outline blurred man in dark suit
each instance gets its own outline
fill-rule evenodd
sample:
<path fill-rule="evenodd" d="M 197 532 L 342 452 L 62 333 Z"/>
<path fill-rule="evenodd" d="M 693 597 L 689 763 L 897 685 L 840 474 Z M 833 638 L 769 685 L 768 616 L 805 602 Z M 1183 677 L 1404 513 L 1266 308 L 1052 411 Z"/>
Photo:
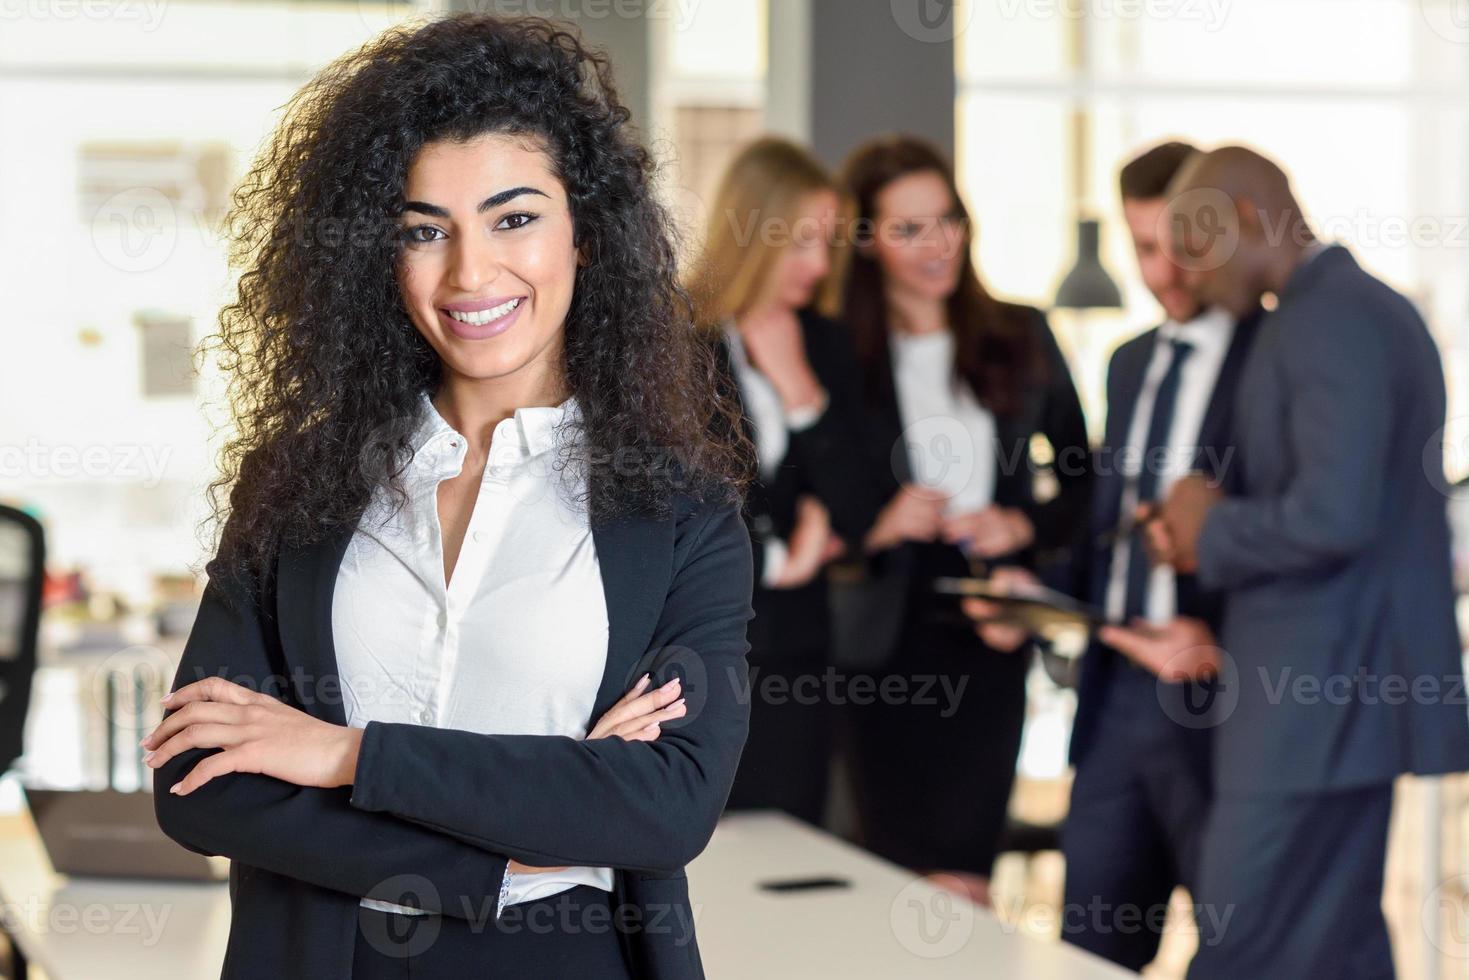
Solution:
<path fill-rule="evenodd" d="M 1203 478 L 1178 480 L 1148 534 L 1156 557 L 1227 595 L 1218 644 L 1201 621 L 1181 618 L 1160 629 L 1105 629 L 1103 640 L 1140 662 L 1178 672 L 1221 672 L 1212 744 L 1214 797 L 1205 826 L 1195 899 L 1206 912 L 1190 980 L 1393 976 L 1390 946 L 1380 904 L 1393 779 L 1401 773 L 1435 774 L 1469 769 L 1469 735 L 1454 614 L 1442 465 L 1445 386 L 1438 352 L 1420 316 L 1406 299 L 1361 269 L 1346 249 L 1315 240 L 1281 168 L 1251 150 L 1228 146 L 1189 161 L 1169 190 L 1174 252 L 1199 300 L 1243 313 L 1262 292 L 1274 294 L 1278 306 L 1264 321 L 1240 383 L 1235 419 L 1239 482 L 1225 498 Z"/>

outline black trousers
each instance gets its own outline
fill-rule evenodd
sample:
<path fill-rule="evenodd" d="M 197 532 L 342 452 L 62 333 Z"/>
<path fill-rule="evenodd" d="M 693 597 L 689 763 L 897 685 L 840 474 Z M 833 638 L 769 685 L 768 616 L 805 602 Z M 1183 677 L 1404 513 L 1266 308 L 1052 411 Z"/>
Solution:
<path fill-rule="evenodd" d="M 353 980 L 493 980 L 516 978 L 627 980 L 631 979 L 614 918 L 611 894 L 591 886 L 579 885 L 564 892 L 533 901 L 507 906 L 501 919 L 494 919 L 492 905 L 481 922 L 444 915 L 412 916 L 359 907 L 352 974 Z"/>
<path fill-rule="evenodd" d="M 1383 784 L 1357 789 L 1309 794 L 1221 798 L 1213 802 L 1203 839 L 1200 881 L 1194 899 L 1199 908 L 1200 946 L 1187 975 L 1189 980 L 1296 980 L 1305 976 L 1338 980 L 1390 980 L 1394 975 L 1389 936 L 1381 904 L 1393 785 Z"/>
<path fill-rule="evenodd" d="M 1209 805 L 1208 731 L 1181 727 L 1164 712 L 1159 699 L 1176 693 L 1142 669 L 1119 661 L 1112 670 L 1091 742 L 1077 767 L 1062 842 L 1066 871 L 1061 935 L 1064 940 L 1137 972 L 1156 957 L 1174 886 L 1196 887 L 1201 839 Z"/>

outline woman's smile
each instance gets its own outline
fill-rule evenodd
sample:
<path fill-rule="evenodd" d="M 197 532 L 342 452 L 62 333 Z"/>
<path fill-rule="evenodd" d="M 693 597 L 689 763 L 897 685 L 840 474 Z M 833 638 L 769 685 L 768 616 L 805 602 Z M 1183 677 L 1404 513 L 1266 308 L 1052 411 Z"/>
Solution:
<path fill-rule="evenodd" d="M 455 303 L 436 308 L 441 320 L 451 332 L 462 339 L 471 340 L 485 339 L 503 333 L 518 319 L 518 314 L 527 297 L 519 296 L 508 299 L 496 297 L 485 300 Z"/>

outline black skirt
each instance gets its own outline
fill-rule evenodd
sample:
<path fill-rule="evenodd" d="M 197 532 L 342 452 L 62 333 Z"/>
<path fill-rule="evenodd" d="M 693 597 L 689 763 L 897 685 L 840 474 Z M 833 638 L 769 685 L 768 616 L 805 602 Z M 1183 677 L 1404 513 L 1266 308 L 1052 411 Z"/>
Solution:
<path fill-rule="evenodd" d="M 922 546 L 896 649 L 886 667 L 871 674 L 876 696 L 850 700 L 841 713 L 843 752 L 852 785 L 860 845 L 892 861 L 918 871 L 950 870 L 989 875 L 1005 825 L 1025 714 L 1028 652 L 1001 653 L 985 646 L 954 598 L 934 594 L 929 586 L 935 575 L 967 575 L 967 560 L 952 546 Z"/>

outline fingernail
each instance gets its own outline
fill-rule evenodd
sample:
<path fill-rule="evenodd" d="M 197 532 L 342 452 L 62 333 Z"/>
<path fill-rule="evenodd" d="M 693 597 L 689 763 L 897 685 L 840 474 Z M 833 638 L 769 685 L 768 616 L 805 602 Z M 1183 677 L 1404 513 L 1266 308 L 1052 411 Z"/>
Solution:
<path fill-rule="evenodd" d="M 137 743 L 141 747 L 147 747 L 149 740 L 151 736 L 145 736 Z"/>
<path fill-rule="evenodd" d="M 686 704 L 686 698 L 680 698 L 673 704 L 681 706 Z"/>
<path fill-rule="evenodd" d="M 152 760 L 156 753 L 155 751 L 150 751 L 145 753 L 142 760 L 146 763 Z"/>
<path fill-rule="evenodd" d="M 642 690 L 647 686 L 651 679 L 651 673 L 644 673 L 635 685 L 635 690 Z"/>
<path fill-rule="evenodd" d="M 163 703 L 168 703 L 173 697 L 173 692 L 169 692 L 163 696 L 160 700 Z"/>
<path fill-rule="evenodd" d="M 661 690 L 670 691 L 680 684 L 680 680 L 678 677 L 674 677 L 674 678 L 662 686 Z"/>
<path fill-rule="evenodd" d="M 181 781 L 172 785 L 169 791 L 172 794 L 178 794 L 179 787 L 181 786 Z"/>

